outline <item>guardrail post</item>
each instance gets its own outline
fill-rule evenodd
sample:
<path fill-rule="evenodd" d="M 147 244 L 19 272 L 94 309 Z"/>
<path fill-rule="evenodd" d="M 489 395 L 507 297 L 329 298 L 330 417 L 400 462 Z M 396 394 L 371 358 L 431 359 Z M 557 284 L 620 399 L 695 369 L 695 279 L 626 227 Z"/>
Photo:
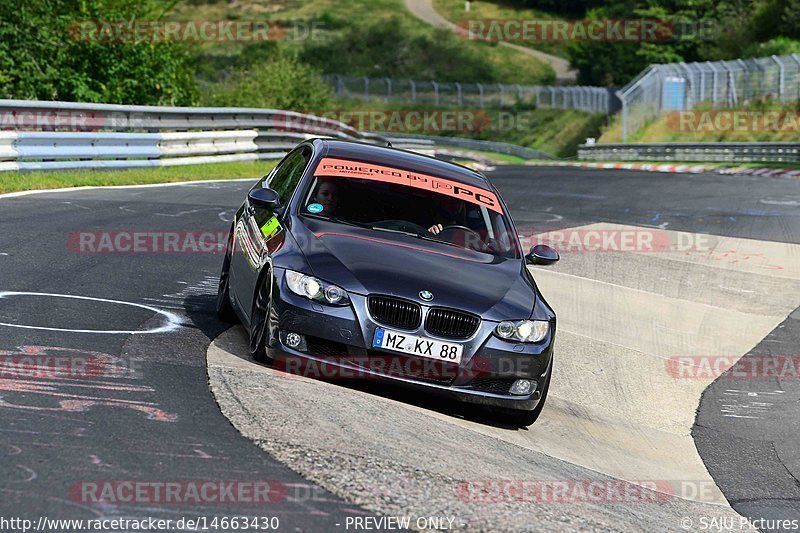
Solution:
<path fill-rule="evenodd" d="M 409 80 L 410 85 L 411 89 L 411 98 L 412 102 L 416 102 L 416 84 L 413 80 Z"/>
<path fill-rule="evenodd" d="M 392 95 L 392 82 L 390 78 L 386 77 L 385 81 L 387 85 L 387 100 L 391 99 Z"/>
<path fill-rule="evenodd" d="M 364 78 L 363 76 L 364 84 L 364 95 L 365 99 L 369 99 L 369 78 L 365 76 Z"/>
<path fill-rule="evenodd" d="M 439 106 L 439 86 L 435 81 L 431 81 L 434 91 L 435 104 Z"/>
<path fill-rule="evenodd" d="M 522 103 L 523 99 L 523 90 L 521 85 L 517 83 L 516 88 L 517 86 L 518 98 L 518 103 Z"/>
<path fill-rule="evenodd" d="M 502 84 L 498 83 L 498 85 L 500 93 L 499 97 L 500 99 L 500 107 L 503 107 L 504 105 L 504 87 Z"/>
<path fill-rule="evenodd" d="M 457 91 L 457 101 L 459 106 L 463 106 L 462 89 L 461 84 L 457 82 L 454 83 Z"/>
<path fill-rule="evenodd" d="M 479 92 L 479 107 L 483 108 L 484 106 L 484 91 L 483 87 L 481 83 L 477 83 L 477 85 Z"/>

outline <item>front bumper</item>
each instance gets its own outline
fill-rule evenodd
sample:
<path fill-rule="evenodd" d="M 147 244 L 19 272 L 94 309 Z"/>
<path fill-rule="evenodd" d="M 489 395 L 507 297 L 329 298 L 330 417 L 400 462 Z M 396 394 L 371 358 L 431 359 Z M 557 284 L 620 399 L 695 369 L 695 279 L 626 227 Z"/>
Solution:
<path fill-rule="evenodd" d="M 452 365 L 425 358 L 372 348 L 372 342 L 376 328 L 399 329 L 378 323 L 368 313 L 366 297 L 350 293 L 351 305 L 339 307 L 324 305 L 296 295 L 286 288 L 282 273 L 274 278 L 273 296 L 269 319 L 268 356 L 280 363 L 287 372 L 325 379 L 372 379 L 389 381 L 473 404 L 521 410 L 534 410 L 539 403 L 546 376 L 550 372 L 555 330 L 553 323 L 547 338 L 540 343 L 524 344 L 505 341 L 492 335 L 497 322 L 483 321 L 471 339 L 457 341 L 436 337 L 420 329 L 409 333 L 464 345 L 461 365 Z M 520 378 L 536 382 L 536 388 L 528 395 L 514 395 L 509 392 L 512 383 Z M 292 348 L 285 343 L 288 332 L 302 334 L 307 341 L 305 351 Z"/>

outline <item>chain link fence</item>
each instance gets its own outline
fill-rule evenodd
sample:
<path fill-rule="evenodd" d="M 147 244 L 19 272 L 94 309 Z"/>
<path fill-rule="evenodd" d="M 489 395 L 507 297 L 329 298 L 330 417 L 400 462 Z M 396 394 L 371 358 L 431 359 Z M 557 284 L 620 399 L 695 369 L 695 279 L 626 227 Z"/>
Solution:
<path fill-rule="evenodd" d="M 406 102 L 427 104 L 437 106 L 495 108 L 524 104 L 563 109 L 573 109 L 596 113 L 612 114 L 619 110 L 619 103 L 613 91 L 607 88 L 582 86 L 533 86 L 513 84 L 492 84 L 424 81 L 332 75 L 327 77 L 327 81 L 333 86 L 336 96 L 342 98 L 384 102 Z"/>
<path fill-rule="evenodd" d="M 623 143 L 629 135 L 666 112 L 692 109 L 704 104 L 714 108 L 735 108 L 755 99 L 767 97 L 783 102 L 800 101 L 800 54 L 725 61 L 652 65 L 615 94 L 620 98 L 622 110 L 622 137 Z"/>

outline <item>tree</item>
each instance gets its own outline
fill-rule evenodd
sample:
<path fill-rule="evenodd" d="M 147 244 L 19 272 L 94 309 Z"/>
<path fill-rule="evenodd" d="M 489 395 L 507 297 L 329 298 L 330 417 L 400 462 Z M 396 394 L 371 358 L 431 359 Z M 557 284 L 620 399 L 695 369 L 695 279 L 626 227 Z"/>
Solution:
<path fill-rule="evenodd" d="M 183 43 L 137 41 L 133 38 L 117 38 L 101 31 L 84 31 L 92 25 L 96 28 L 113 27 L 109 22 L 130 21 L 155 21 L 161 18 L 165 10 L 152 0 L 26 0 L 22 2 L 0 2 L 0 97 L 27 99 L 60 100 L 130 104 L 161 104 L 190 105 L 196 103 L 198 93 L 192 70 L 188 67 L 191 56 Z"/>

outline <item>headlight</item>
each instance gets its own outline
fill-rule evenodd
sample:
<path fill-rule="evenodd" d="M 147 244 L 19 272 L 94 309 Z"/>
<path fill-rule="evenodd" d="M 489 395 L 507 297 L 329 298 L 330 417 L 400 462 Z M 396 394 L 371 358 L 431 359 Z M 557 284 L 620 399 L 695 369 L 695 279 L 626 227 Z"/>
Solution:
<path fill-rule="evenodd" d="M 495 332 L 498 337 L 508 340 L 514 340 L 529 343 L 539 342 L 545 338 L 549 330 L 549 321 L 539 321 L 523 320 L 514 322 L 510 321 L 504 321 L 497 325 Z"/>
<path fill-rule="evenodd" d="M 287 285 L 292 292 L 298 295 L 321 302 L 334 305 L 346 305 L 350 302 L 346 292 L 338 286 L 324 282 L 314 277 L 290 270 L 286 270 L 286 279 Z"/>

